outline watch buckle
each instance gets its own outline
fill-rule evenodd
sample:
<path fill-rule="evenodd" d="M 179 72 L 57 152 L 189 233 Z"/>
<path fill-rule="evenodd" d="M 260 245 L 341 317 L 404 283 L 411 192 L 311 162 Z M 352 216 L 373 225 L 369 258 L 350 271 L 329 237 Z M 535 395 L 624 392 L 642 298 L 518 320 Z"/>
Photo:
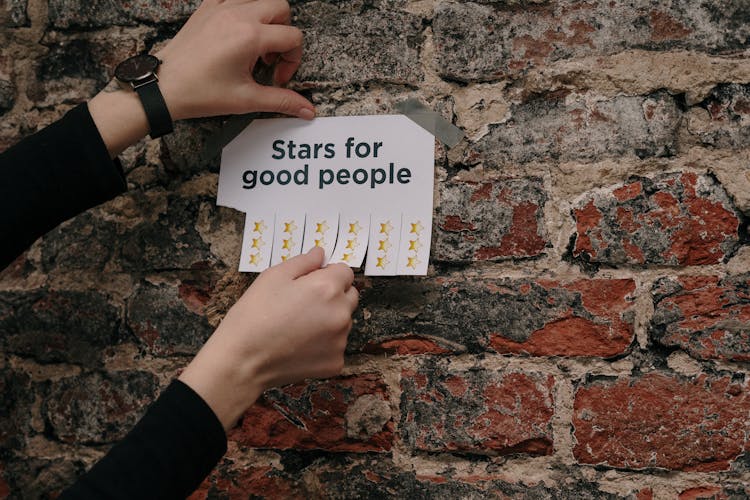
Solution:
<path fill-rule="evenodd" d="M 154 73 L 151 74 L 151 75 L 137 82 L 132 82 L 132 86 L 134 90 L 138 89 L 138 88 L 151 83 L 157 82 L 159 81 L 158 76 Z"/>

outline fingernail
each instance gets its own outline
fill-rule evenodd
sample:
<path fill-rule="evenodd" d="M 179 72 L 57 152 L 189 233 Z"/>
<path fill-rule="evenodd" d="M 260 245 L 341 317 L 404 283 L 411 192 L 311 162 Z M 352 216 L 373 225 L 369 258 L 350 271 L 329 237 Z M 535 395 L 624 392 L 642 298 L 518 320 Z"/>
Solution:
<path fill-rule="evenodd" d="M 312 120 L 315 116 L 314 112 L 307 108 L 303 108 L 298 112 L 298 117 L 307 120 Z"/>

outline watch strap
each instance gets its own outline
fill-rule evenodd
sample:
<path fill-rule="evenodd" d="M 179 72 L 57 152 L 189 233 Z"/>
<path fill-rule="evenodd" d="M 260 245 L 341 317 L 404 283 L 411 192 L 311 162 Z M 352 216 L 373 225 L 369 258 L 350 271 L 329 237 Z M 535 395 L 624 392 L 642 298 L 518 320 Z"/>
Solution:
<path fill-rule="evenodd" d="M 159 87 L 156 79 L 151 81 L 137 86 L 135 90 L 138 94 L 146 114 L 150 129 L 150 138 L 155 139 L 170 133 L 173 131 L 173 122 L 167 106 Z"/>

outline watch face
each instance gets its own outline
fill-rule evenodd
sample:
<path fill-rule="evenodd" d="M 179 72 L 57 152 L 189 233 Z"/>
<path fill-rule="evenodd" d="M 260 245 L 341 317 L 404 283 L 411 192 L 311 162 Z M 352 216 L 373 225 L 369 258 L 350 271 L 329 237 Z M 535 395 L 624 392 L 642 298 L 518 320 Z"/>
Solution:
<path fill-rule="evenodd" d="M 146 54 L 134 56 L 120 63 L 115 70 L 115 77 L 122 82 L 132 83 L 152 75 L 156 70 L 160 63 L 159 59 L 154 56 Z"/>

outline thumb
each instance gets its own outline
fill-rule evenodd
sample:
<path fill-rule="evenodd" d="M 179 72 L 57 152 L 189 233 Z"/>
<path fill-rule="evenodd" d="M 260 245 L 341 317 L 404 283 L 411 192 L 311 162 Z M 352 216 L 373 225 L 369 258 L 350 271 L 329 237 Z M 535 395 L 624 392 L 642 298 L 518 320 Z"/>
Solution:
<path fill-rule="evenodd" d="M 293 280 L 322 268 L 324 257 L 324 252 L 322 248 L 318 247 L 314 247 L 307 253 L 296 256 L 279 265 L 278 268 L 279 272 L 283 272 Z"/>
<path fill-rule="evenodd" d="M 315 108 L 308 100 L 298 93 L 289 89 L 266 86 L 256 84 L 252 90 L 250 101 L 253 111 L 281 113 L 305 119 L 312 119 L 315 115 Z"/>

